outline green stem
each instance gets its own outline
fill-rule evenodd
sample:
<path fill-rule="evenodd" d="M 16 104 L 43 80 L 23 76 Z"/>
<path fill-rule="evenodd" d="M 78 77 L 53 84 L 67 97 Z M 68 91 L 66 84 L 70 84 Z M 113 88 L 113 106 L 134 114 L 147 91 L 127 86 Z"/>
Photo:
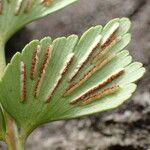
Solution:
<path fill-rule="evenodd" d="M 3 41 L 2 42 L 0 38 L 0 79 L 1 79 L 4 73 L 4 71 L 6 67 L 5 53 L 4 49 L 5 47 L 5 43 Z"/>
<path fill-rule="evenodd" d="M 14 120 L 6 113 L 4 109 L 3 110 L 3 111 L 5 119 L 6 129 L 5 140 L 8 146 L 8 150 L 24 150 L 25 139 L 23 138 L 22 137 L 20 133 L 19 129 L 16 124 Z M 4 74 L 4 71 L 6 67 L 5 52 L 5 42 L 3 42 L 0 38 L 0 80 Z"/>
<path fill-rule="evenodd" d="M 23 142 L 18 140 L 16 144 L 18 145 L 14 146 L 15 145 L 10 142 L 9 144 L 7 141 L 8 149 L 9 150 L 24 150 L 24 143 Z"/>
<path fill-rule="evenodd" d="M 8 116 L 7 117 L 7 125 L 6 138 L 6 142 L 8 146 L 8 150 L 24 150 L 25 139 L 20 136 L 19 130 L 15 122 Z"/>

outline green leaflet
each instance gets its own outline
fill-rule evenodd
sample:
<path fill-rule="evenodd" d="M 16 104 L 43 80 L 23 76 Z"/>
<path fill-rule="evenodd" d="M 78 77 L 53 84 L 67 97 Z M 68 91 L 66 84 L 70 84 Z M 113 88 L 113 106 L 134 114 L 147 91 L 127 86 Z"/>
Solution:
<path fill-rule="evenodd" d="M 44 0 L 42 4 L 42 0 L 0 0 L 0 35 L 1 35 L 3 40 L 9 40 L 7 39 L 14 33 L 26 24 L 32 21 L 45 16 L 54 12 L 78 0 L 46 0 L 48 1 L 44 3 Z"/>
<path fill-rule="evenodd" d="M 129 99 L 136 88 L 135 81 L 142 77 L 145 71 L 141 63 L 136 62 L 132 62 L 132 58 L 127 50 L 124 49 L 130 41 L 131 37 L 128 32 L 130 25 L 129 19 L 125 18 L 118 19 L 118 18 L 111 21 L 103 28 L 100 26 L 93 27 L 84 33 L 80 39 L 75 34 L 68 37 L 63 37 L 53 40 L 48 37 L 40 41 L 35 40 L 30 43 L 23 49 L 22 53 L 17 53 L 12 59 L 10 63 L 7 67 L 4 75 L 0 83 L 0 92 L 1 90 L 0 100 L 4 108 L 15 120 L 25 134 L 29 134 L 32 130 L 42 124 L 56 120 L 69 119 L 104 111 L 112 109 L 117 107 Z M 84 100 L 92 98 L 92 102 L 82 106 L 81 105 Z M 73 99 L 78 99 L 79 103 L 69 104 Z M 115 89 L 115 86 L 120 87 Z"/>

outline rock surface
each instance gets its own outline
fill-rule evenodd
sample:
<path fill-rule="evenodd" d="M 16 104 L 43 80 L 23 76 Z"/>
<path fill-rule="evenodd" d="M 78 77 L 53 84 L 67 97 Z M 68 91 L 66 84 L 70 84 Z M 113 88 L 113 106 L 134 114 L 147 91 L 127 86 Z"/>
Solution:
<path fill-rule="evenodd" d="M 116 110 L 99 114 L 93 116 L 75 120 L 55 122 L 47 125 L 44 125 L 36 130 L 29 138 L 27 144 L 27 149 L 32 150 L 147 150 L 150 145 L 150 1 L 148 0 L 107 0 L 103 1 L 97 0 L 80 0 L 79 2 L 48 17 L 30 24 L 25 28 L 16 34 L 8 43 L 7 48 L 8 50 L 7 55 L 8 61 L 15 52 L 22 49 L 26 43 L 36 38 L 40 39 L 46 36 L 50 36 L 54 38 L 59 36 L 68 35 L 74 33 L 79 35 L 92 25 L 102 24 L 103 25 L 109 20 L 116 17 L 120 17 L 124 16 L 129 17 L 132 21 L 132 27 L 131 31 L 133 36 L 129 49 L 135 60 L 141 61 L 145 65 L 147 72 L 144 79 L 139 82 L 138 90 L 134 95 L 131 100 Z M 4 150 L 6 149 L 5 145 L 1 143 L 0 149 Z"/>

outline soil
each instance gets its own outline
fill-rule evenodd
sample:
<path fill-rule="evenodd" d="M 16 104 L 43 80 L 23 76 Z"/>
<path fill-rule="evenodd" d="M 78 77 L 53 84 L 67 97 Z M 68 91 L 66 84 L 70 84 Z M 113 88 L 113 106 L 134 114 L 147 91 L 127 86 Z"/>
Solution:
<path fill-rule="evenodd" d="M 30 24 L 13 36 L 9 41 L 7 45 L 7 61 L 9 62 L 10 59 L 15 52 L 22 49 L 27 43 L 33 39 L 41 39 L 42 37 L 49 36 L 55 38 L 59 36 L 68 35 L 73 33 L 79 35 L 88 28 L 94 25 L 100 24 L 104 25 L 109 20 L 116 17 L 120 17 L 124 16 L 129 17 L 132 21 L 132 27 L 131 31 L 132 35 L 132 42 L 128 48 L 134 59 L 143 63 L 147 70 L 147 72 L 142 80 L 138 81 L 138 88 L 131 100 L 126 103 L 119 108 L 115 110 L 98 114 L 93 116 L 67 121 L 60 121 L 44 125 L 34 131 L 29 138 L 26 145 L 28 150 L 147 150 L 150 145 L 150 0 L 107 0 L 103 1 L 97 0 L 80 0 L 79 2 L 56 13 L 43 19 Z M 0 143 L 0 149 L 5 150 L 6 148 L 5 143 Z"/>

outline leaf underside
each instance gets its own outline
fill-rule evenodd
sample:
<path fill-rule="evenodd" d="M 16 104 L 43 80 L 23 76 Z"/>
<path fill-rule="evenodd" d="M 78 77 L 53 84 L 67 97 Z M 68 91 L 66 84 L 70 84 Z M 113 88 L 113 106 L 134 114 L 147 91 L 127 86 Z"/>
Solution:
<path fill-rule="evenodd" d="M 22 53 L 17 53 L 12 59 L 10 63 L 7 67 L 4 75 L 0 84 L 0 89 L 1 93 L 0 98 L 3 107 L 16 121 L 24 130 L 29 131 L 44 123 L 56 120 L 69 119 L 91 114 L 116 108 L 130 98 L 137 86 L 133 83 L 143 76 L 145 70 L 140 62 L 132 62 L 132 58 L 129 53 L 125 48 L 130 41 L 131 35 L 127 33 L 130 27 L 130 21 L 126 18 L 117 18 L 110 21 L 104 28 L 101 26 L 96 26 L 91 28 L 83 34 L 79 40 L 77 35 L 72 35 L 68 37 L 63 37 L 53 40 L 49 37 L 42 39 L 41 41 L 35 40 L 30 43 L 23 49 Z"/>
<path fill-rule="evenodd" d="M 34 20 L 38 19 L 54 12 L 78 0 L 0 0 L 0 34 L 3 38 L 3 40 L 8 40 L 13 33 L 14 33 L 26 24 Z"/>

